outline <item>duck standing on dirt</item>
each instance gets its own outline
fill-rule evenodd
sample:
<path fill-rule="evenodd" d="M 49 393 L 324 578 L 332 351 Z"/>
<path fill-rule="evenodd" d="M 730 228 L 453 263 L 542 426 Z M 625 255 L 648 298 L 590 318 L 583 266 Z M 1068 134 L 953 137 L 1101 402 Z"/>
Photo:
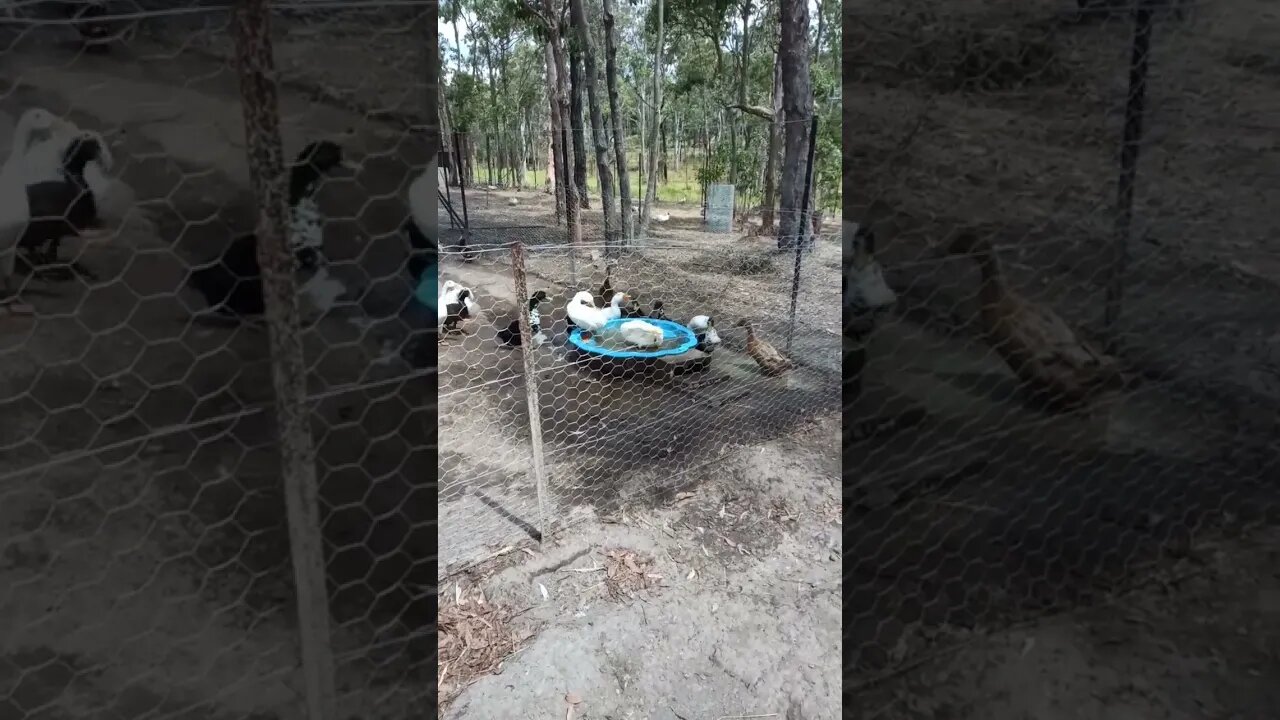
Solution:
<path fill-rule="evenodd" d="M 1051 309 L 1034 303 L 1009 287 L 991 241 L 970 232 L 962 232 L 948 246 L 949 253 L 972 257 L 979 266 L 981 281 L 978 297 L 981 305 L 980 316 L 986 342 L 992 346 L 1018 378 L 1038 397 L 1051 407 L 1068 409 L 1086 402 L 1102 391 L 1123 386 L 1123 381 L 1117 362 L 1092 346 Z"/>
<path fill-rule="evenodd" d="M 764 374 L 772 376 L 781 374 L 794 368 L 794 362 L 775 349 L 772 345 L 758 338 L 751 322 L 746 319 L 742 319 L 735 325 L 746 328 L 747 334 L 747 353 L 761 368 Z"/>
<path fill-rule="evenodd" d="M 74 125 L 55 116 L 44 108 L 30 108 L 20 116 L 14 131 L 9 155 L 0 171 L 0 304 L 11 304 L 16 302 L 12 285 L 19 242 L 31 219 L 26 170 L 26 156 L 32 146 L 36 132 L 72 137 L 79 131 Z"/>
<path fill-rule="evenodd" d="M 611 282 L 611 266 L 606 266 L 606 276 L 599 290 L 597 297 L 594 301 L 597 307 L 603 307 L 614 295 Z"/>
<path fill-rule="evenodd" d="M 530 330 L 532 335 L 533 347 L 538 347 L 547 339 L 541 330 L 540 315 L 538 307 L 541 303 L 547 300 L 547 292 L 539 290 L 530 297 L 527 305 Z M 522 343 L 519 320 L 515 319 L 505 328 L 498 331 L 497 340 L 502 344 L 513 347 L 519 347 Z"/>
<path fill-rule="evenodd" d="M 291 222 L 288 244 L 293 252 L 296 272 L 310 275 L 302 286 L 302 291 L 314 305 L 313 310 L 323 313 L 327 308 L 324 301 L 331 300 L 334 289 L 325 282 L 328 278 L 322 255 L 322 220 L 314 197 L 321 181 L 328 174 L 345 165 L 340 146 L 328 140 L 309 144 L 297 157 L 290 170 L 289 195 Z M 210 308 L 222 315 L 239 319 L 260 316 L 265 310 L 261 272 L 257 257 L 258 238 L 254 233 L 235 238 L 216 262 L 196 269 L 190 275 L 188 283 L 204 297 Z"/>
<path fill-rule="evenodd" d="M 439 308 L 438 317 L 442 330 L 446 333 L 455 332 L 459 323 L 474 316 L 472 312 L 471 290 L 463 287 L 454 298 Z"/>
<path fill-rule="evenodd" d="M 31 219 L 19 242 L 20 247 L 26 252 L 26 261 L 34 274 L 49 279 L 70 279 L 71 271 L 89 280 L 97 279 L 95 275 L 75 261 L 69 264 L 69 270 L 59 274 L 47 267 L 58 262 L 60 244 L 67 237 L 91 237 L 100 235 L 102 230 L 97 201 L 107 190 L 105 178 L 100 170 L 91 174 L 86 171 L 110 162 L 110 156 L 99 135 L 86 133 L 71 140 L 65 150 L 62 162 L 62 178 L 26 186 Z"/>
<path fill-rule="evenodd" d="M 669 319 L 664 309 L 664 302 L 661 300 L 655 300 L 651 310 L 647 315 L 650 319 L 665 320 Z"/>

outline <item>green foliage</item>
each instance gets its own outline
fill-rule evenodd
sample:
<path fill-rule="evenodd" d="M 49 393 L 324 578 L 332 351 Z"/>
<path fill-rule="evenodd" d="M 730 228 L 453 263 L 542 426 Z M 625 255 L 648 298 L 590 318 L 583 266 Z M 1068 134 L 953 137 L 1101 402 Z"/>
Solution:
<path fill-rule="evenodd" d="M 691 188 L 696 197 L 696 184 L 727 181 L 734 167 L 739 194 L 759 196 L 767 128 L 760 119 L 744 117 L 725 107 L 737 102 L 741 39 L 741 0 L 664 0 L 663 116 L 669 154 L 681 146 L 687 154 L 680 179 L 671 176 L 672 187 Z M 513 147 L 522 135 L 527 139 L 526 156 L 538 165 L 545 154 L 547 112 L 544 47 L 546 36 L 541 0 L 444 0 L 439 14 L 447 23 L 456 17 L 467 30 L 471 52 L 445 54 L 449 67 L 446 95 L 454 129 L 473 134 L 477 149 L 486 133 L 500 133 L 493 146 Z M 633 155 L 641 148 L 640 120 L 652 111 L 653 56 L 657 16 L 654 0 L 615 0 L 618 84 L 629 153 Z M 815 109 L 821 116 L 815 173 L 822 207 L 840 207 L 840 110 L 835 99 L 839 97 L 840 2 L 819 0 L 824 32 L 810 70 Z M 772 103 L 779 0 L 752 0 L 746 91 L 748 104 L 768 107 Z M 585 0 L 601 74 L 600 99 L 606 103 L 600 0 Z M 737 116 L 736 157 L 730 157 L 729 117 Z M 711 131 L 710 158 L 702 159 L 706 130 Z M 636 168 L 634 159 L 627 164 L 634 187 Z M 816 36 L 818 17 L 812 17 L 809 30 Z M 649 147 L 647 121 L 643 146 Z"/>

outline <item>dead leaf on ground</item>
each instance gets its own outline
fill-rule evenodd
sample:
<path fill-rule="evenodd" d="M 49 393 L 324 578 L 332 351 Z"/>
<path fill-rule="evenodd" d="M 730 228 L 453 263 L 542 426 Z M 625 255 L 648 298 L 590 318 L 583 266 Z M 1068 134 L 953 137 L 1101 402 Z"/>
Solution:
<path fill-rule="evenodd" d="M 510 627 L 511 612 L 500 604 L 486 599 L 477 587 L 467 592 L 457 590 L 457 598 L 464 601 L 441 604 L 438 615 L 438 691 L 441 711 L 467 687 L 482 676 L 500 672 L 502 663 L 527 639 Z"/>
<path fill-rule="evenodd" d="M 608 595 L 615 600 L 634 597 L 635 593 L 649 587 L 662 577 L 653 573 L 654 565 L 653 559 L 642 555 L 632 550 L 620 548 L 606 550 L 605 557 L 605 569 L 606 573 L 605 584 Z"/>

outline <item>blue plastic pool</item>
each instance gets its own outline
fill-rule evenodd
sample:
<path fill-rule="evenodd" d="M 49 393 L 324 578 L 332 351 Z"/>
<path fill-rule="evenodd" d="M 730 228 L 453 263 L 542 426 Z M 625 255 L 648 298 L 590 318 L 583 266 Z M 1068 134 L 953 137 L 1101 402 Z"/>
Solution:
<path fill-rule="evenodd" d="M 568 340 L 571 345 L 582 352 L 601 357 L 621 359 L 647 359 L 684 354 L 697 345 L 697 340 L 692 330 L 677 322 L 644 318 L 644 321 L 659 327 L 663 330 L 665 339 L 683 338 L 683 342 L 675 347 L 651 351 L 637 350 L 614 350 L 581 339 L 582 330 L 576 327 L 570 332 Z M 622 318 L 609 321 L 600 332 L 614 332 L 627 319 Z"/>
<path fill-rule="evenodd" d="M 414 294 L 417 301 L 431 310 L 436 310 L 435 306 L 438 300 L 437 294 L 438 288 L 436 273 L 436 269 L 434 264 L 423 273 L 415 290 Z"/>

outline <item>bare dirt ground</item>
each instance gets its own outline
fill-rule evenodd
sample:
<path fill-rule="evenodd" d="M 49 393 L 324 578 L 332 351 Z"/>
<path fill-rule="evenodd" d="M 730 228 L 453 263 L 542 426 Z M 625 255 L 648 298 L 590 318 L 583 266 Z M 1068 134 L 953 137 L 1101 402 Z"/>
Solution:
<path fill-rule="evenodd" d="M 510 621 L 520 649 L 498 671 L 460 688 L 469 675 L 466 660 L 451 662 L 459 654 L 441 638 L 442 699 L 451 701 L 444 718 L 495 718 L 563 717 L 572 700 L 576 719 L 745 717 L 832 718 L 839 716 L 840 590 L 839 554 L 840 542 L 838 416 L 828 416 L 797 427 L 784 437 L 734 450 L 711 466 L 692 471 L 688 487 L 660 507 L 623 509 L 607 525 L 579 524 L 557 536 L 554 542 L 528 557 L 518 550 L 505 557 L 507 567 L 483 567 L 452 579 L 442 590 L 442 615 L 448 615 L 459 597 L 474 607 L 477 587 L 487 600 L 517 615 Z"/>
<path fill-rule="evenodd" d="M 182 33 L 142 34 L 136 43 L 105 56 L 80 56 L 35 32 L 4 47 L 2 111 L 10 120 L 28 106 L 40 105 L 112 137 L 119 176 L 131 191 L 132 207 L 112 241 L 78 249 L 99 283 L 27 284 L 23 296 L 36 310 L 35 318 L 4 318 L 0 336 L 1 535 L 0 716 L 21 718 L 148 717 L 299 718 L 302 705 L 288 539 L 272 418 L 264 331 L 229 327 L 193 318 L 201 303 L 182 287 L 189 266 L 207 261 L 253 222 L 236 79 L 225 60 L 182 50 Z M 314 414 L 342 709 L 369 717 L 403 718 L 427 702 L 433 569 L 435 460 L 431 385 L 411 375 L 394 351 L 411 329 L 396 315 L 410 290 L 403 274 L 404 187 L 428 157 L 422 138 L 286 88 L 281 97 L 285 151 L 290 156 L 311 139 L 337 139 L 361 170 L 322 189 L 321 206 L 329 213 L 326 246 L 351 292 L 334 313 L 304 334 Z"/>
<path fill-rule="evenodd" d="M 1139 591 L 1075 612 L 1041 619 L 987 635 L 952 637 L 894 672 L 846 685 L 845 712 L 859 718 L 1031 720 L 1174 718 L 1259 718 L 1272 716 L 1280 697 L 1275 681 L 1280 674 L 1276 643 L 1280 630 L 1280 538 L 1273 528 L 1250 537 L 1203 543 L 1178 564 L 1156 575 Z"/>
<path fill-rule="evenodd" d="M 969 2 L 946 8 L 846 3 L 845 156 L 854 218 L 878 228 L 888 278 L 902 298 L 899 317 L 872 340 L 866 392 L 846 412 L 858 418 L 898 418 L 893 430 L 856 441 L 843 469 L 853 480 L 846 496 L 846 649 L 856 664 L 849 698 L 863 717 L 1262 717 L 1273 713 L 1260 679 L 1274 676 L 1274 657 L 1256 652 L 1275 639 L 1275 599 L 1255 586 L 1274 587 L 1275 557 L 1264 547 L 1280 514 L 1274 489 L 1277 380 L 1275 201 L 1275 106 L 1280 96 L 1272 65 L 1258 54 L 1280 36 L 1276 15 L 1261 3 L 1245 1 L 1191 7 L 1184 21 L 1161 14 L 1152 48 L 1148 106 L 1118 354 L 1138 383 L 1087 412 L 1049 416 L 1023 399 L 1002 363 L 976 338 L 976 274 L 967 261 L 938 258 L 937 247 L 960 226 L 990 232 L 1000 247 L 1013 286 L 1096 334 L 1106 284 L 1131 26 L 1124 18 L 1070 20 L 1070 4 Z M 1167 595 L 1139 594 L 1090 610 L 1199 558 L 1204 579 L 1169 583 Z M 1219 538 L 1261 531 L 1259 546 L 1223 544 L 1221 561 L 1205 553 Z"/>

